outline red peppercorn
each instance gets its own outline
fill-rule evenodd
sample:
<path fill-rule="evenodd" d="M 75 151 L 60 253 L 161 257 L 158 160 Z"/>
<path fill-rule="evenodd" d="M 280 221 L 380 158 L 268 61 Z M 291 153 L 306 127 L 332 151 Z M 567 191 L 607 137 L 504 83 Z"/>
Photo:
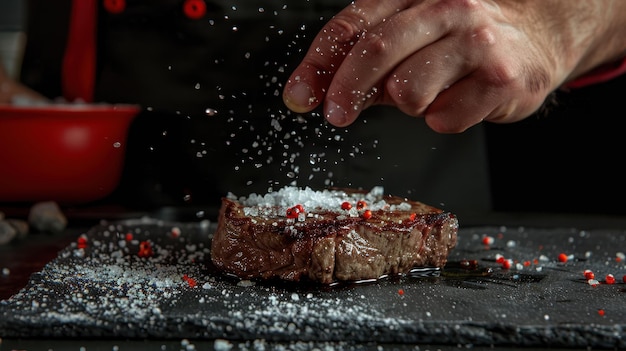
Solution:
<path fill-rule="evenodd" d="M 286 217 L 289 218 L 298 218 L 298 217 L 300 213 L 304 213 L 304 209 L 302 205 L 298 204 L 299 205 L 296 205 L 287 209 L 286 212 Z"/>
<path fill-rule="evenodd" d="M 103 4 L 104 7 L 106 11 L 113 14 L 117 14 L 121 13 L 125 10 L 126 6 L 126 1 L 124 0 L 105 0 Z"/>
<path fill-rule="evenodd" d="M 125 236 L 125 240 L 128 241 L 132 241 L 133 239 L 133 234 L 129 232 L 129 234 L 128 232 Z"/>
<path fill-rule="evenodd" d="M 614 284 L 616 280 L 615 281 L 615 277 L 611 274 L 607 274 L 605 278 L 605 283 L 608 284 Z"/>
<path fill-rule="evenodd" d="M 351 209 L 352 207 L 351 203 L 347 201 L 346 201 L 341 204 L 341 208 L 342 210 L 346 210 L 346 211 Z"/>
<path fill-rule="evenodd" d="M 402 296 L 404 295 L 404 290 L 403 289 L 399 289 L 398 292 L 399 295 Z"/>
<path fill-rule="evenodd" d="M 83 249 L 87 247 L 87 237 L 84 235 L 82 235 L 78 237 L 77 242 L 77 246 L 79 249 Z"/>
<path fill-rule="evenodd" d="M 356 205 L 358 211 L 359 209 L 359 211 L 364 209 L 368 206 L 367 205 L 366 201 L 363 200 L 359 200 Z"/>
<path fill-rule="evenodd" d="M 366 219 L 370 219 L 372 217 L 372 213 L 371 210 L 365 210 L 362 215 L 363 218 Z"/>
<path fill-rule="evenodd" d="M 292 207 L 286 210 L 286 217 L 289 218 L 297 218 L 298 214 L 296 209 Z"/>
<path fill-rule="evenodd" d="M 207 8 L 206 3 L 202 0 L 186 0 L 183 5 L 183 11 L 188 18 L 193 19 L 199 19 L 203 17 L 206 13 Z"/>
<path fill-rule="evenodd" d="M 568 256 L 564 253 L 560 253 L 562 254 L 559 254 L 558 258 L 559 262 L 560 262 L 564 263 L 568 261 Z"/>
<path fill-rule="evenodd" d="M 139 257 L 150 257 L 153 255 L 153 251 L 150 242 L 146 241 L 142 241 L 139 245 L 139 249 L 138 254 Z"/>
<path fill-rule="evenodd" d="M 487 235 L 482 238 L 482 243 L 485 245 L 489 245 L 493 244 L 494 240 L 495 239 L 491 236 L 487 236 Z"/>
<path fill-rule="evenodd" d="M 411 213 L 409 217 L 410 221 L 414 221 L 417 215 L 415 214 L 417 213 Z"/>
<path fill-rule="evenodd" d="M 585 277 L 585 279 L 589 280 L 590 279 L 594 279 L 595 277 L 595 275 L 593 271 L 589 270 L 585 270 L 583 273 Z"/>
<path fill-rule="evenodd" d="M 603 309 L 599 309 L 598 312 L 598 313 L 600 316 L 604 316 L 605 315 L 605 311 Z"/>
<path fill-rule="evenodd" d="M 186 281 L 189 286 L 189 287 L 193 288 L 197 286 L 197 281 L 193 278 L 190 277 L 186 274 L 184 274 L 182 278 L 185 282 Z"/>

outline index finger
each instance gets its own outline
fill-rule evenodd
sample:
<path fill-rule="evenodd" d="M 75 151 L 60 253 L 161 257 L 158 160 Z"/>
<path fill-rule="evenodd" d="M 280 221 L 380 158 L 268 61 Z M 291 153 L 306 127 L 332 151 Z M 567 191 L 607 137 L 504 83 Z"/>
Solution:
<path fill-rule="evenodd" d="M 363 32 L 381 23 L 386 18 L 397 12 L 400 6 L 408 6 L 406 1 L 394 1 L 362 0 L 354 2 L 336 15 L 322 28 L 312 42 L 303 60 L 296 68 L 288 80 L 283 91 L 283 100 L 287 107 L 294 112 L 303 113 L 311 111 L 322 102 L 336 72 L 354 45 L 359 39 Z"/>

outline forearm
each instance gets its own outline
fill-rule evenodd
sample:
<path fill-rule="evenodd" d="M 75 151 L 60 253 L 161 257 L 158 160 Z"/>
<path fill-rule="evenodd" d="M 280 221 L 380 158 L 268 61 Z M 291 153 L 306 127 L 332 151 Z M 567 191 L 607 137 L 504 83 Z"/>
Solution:
<path fill-rule="evenodd" d="M 583 44 L 580 50 L 584 51 L 577 65 L 568 77 L 567 81 L 571 81 L 589 73 L 601 67 L 610 68 L 610 66 L 620 67 L 615 64 L 622 60 L 626 57 L 626 1 L 620 0 L 597 0 L 591 1 L 577 0 L 577 2 L 582 2 L 590 11 L 589 16 L 593 16 L 597 18 L 590 18 L 589 21 L 597 24 L 596 28 L 589 28 L 589 30 L 596 29 L 592 37 L 588 39 L 588 45 Z M 587 30 L 584 27 L 579 30 Z"/>
<path fill-rule="evenodd" d="M 511 16 L 523 16 L 530 12 L 530 17 L 534 19 L 528 23 L 527 32 L 534 32 L 538 35 L 546 35 L 546 43 L 553 52 L 555 64 L 556 80 L 562 84 L 571 82 L 602 67 L 606 68 L 616 66 L 626 55 L 626 0 L 534 0 L 522 1 L 500 0 L 506 2 L 518 11 L 511 11 Z"/>

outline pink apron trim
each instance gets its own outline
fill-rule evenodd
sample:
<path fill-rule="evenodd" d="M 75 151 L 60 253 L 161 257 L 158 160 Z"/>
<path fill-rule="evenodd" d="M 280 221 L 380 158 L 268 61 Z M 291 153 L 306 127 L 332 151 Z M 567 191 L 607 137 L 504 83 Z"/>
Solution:
<path fill-rule="evenodd" d="M 608 81 L 626 73 L 626 58 L 623 59 L 610 64 L 604 65 L 564 85 L 565 88 L 573 88 L 571 89 L 579 88 Z"/>

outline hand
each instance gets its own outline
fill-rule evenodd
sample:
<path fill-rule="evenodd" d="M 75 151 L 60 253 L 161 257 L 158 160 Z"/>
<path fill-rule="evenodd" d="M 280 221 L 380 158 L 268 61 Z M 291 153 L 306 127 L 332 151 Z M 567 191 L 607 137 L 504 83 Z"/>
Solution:
<path fill-rule="evenodd" d="M 355 121 L 361 111 L 374 104 L 392 105 L 411 116 L 422 116 L 433 130 L 443 133 L 459 133 L 484 120 L 501 123 L 515 122 L 527 117 L 539 108 L 549 94 L 563 84 L 604 63 L 622 57 L 626 51 L 625 27 L 626 1 L 616 0 L 503 0 L 499 1 L 487 0 L 358 0 L 339 13 L 326 24 L 314 40 L 305 57 L 286 83 L 283 98 L 288 108 L 299 113 L 310 112 L 322 103 L 325 118 L 334 126 L 346 126 Z M 595 50 L 603 43 L 602 50 Z"/>
<path fill-rule="evenodd" d="M 10 78 L 4 69 L 2 65 L 0 65 L 0 104 L 12 104 L 19 100 L 37 103 L 40 102 L 48 102 L 47 98 L 37 92 Z"/>

